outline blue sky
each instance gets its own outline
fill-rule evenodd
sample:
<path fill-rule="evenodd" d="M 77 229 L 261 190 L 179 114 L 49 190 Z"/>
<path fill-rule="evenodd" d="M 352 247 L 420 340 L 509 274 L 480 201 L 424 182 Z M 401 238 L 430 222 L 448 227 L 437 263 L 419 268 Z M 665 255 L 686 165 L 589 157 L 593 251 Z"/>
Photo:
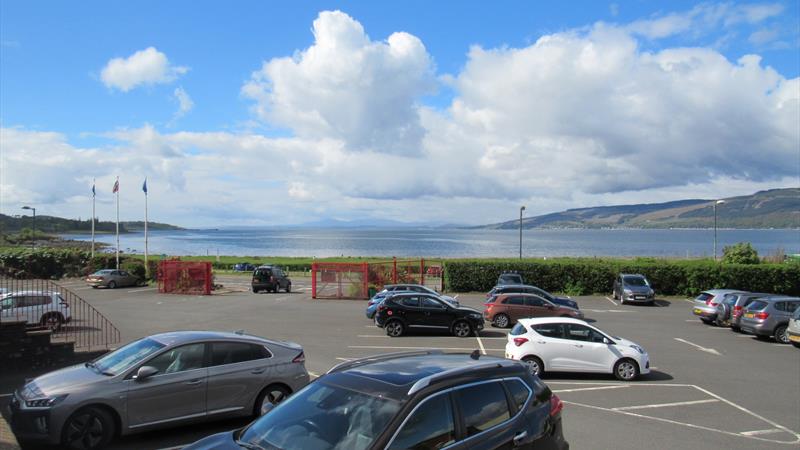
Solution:
<path fill-rule="evenodd" d="M 148 175 L 153 187 L 186 205 L 181 209 L 155 204 L 161 219 L 214 226 L 232 214 L 223 204 L 244 197 L 252 207 L 236 213 L 240 224 L 286 224 L 330 218 L 380 217 L 397 220 L 481 223 L 487 216 L 502 218 L 509 203 L 528 202 L 532 214 L 580 206 L 746 193 L 751 189 L 797 185 L 796 169 L 774 173 L 774 166 L 753 167 L 753 153 L 776 157 L 784 168 L 800 146 L 791 124 L 797 117 L 797 79 L 800 68 L 800 4 L 796 2 L 569 2 L 456 2 L 76 2 L 3 1 L 0 5 L 0 120 L 4 163 L 0 211 L 14 210 L 19 203 L 38 202 L 54 213 L 75 217 L 88 180 L 130 176 L 132 186 Z M 689 145 L 698 129 L 680 126 L 661 142 L 649 142 L 652 131 L 676 128 L 672 113 L 726 125 L 703 133 L 709 157 L 697 159 Z M 643 146 L 676 149 L 665 165 L 675 167 L 666 180 L 650 175 L 640 180 L 618 175 L 637 172 L 624 158 L 641 160 L 637 164 L 659 163 Z M 593 118 L 622 99 L 642 106 L 642 123 L 600 123 Z M 319 68 L 309 56 L 320 43 L 313 32 L 328 29 L 335 48 L 354 35 L 361 48 L 347 50 L 340 59 L 330 51 Z M 139 52 L 165 64 L 151 67 L 154 79 L 140 79 L 133 60 L 115 76 L 102 76 L 114 58 L 129 59 Z M 284 200 L 283 214 L 265 213 L 248 193 L 255 185 Z M 82 168 L 53 175 L 53 183 L 27 183 L 20 174 L 46 174 L 60 160 Z M 721 88 L 701 101 L 689 95 L 677 106 L 668 91 L 681 92 L 692 90 L 701 82 Z M 546 159 L 549 172 L 564 173 L 564 180 L 526 181 Z M 568 71 L 569 53 L 593 57 L 587 71 Z M 731 108 L 751 109 L 748 102 L 757 102 L 758 123 L 732 116 Z M 677 79 L 672 58 L 690 66 L 698 60 L 702 70 Z M 508 173 L 505 157 L 518 162 L 518 183 L 497 182 Z M 617 73 L 606 79 L 604 60 L 617 58 L 617 49 L 624 54 Z M 604 99 L 585 108 L 569 92 L 584 92 L 588 99 Z M 731 134 L 737 123 L 754 124 L 746 136 Z M 516 121 L 525 113 L 538 124 L 532 131 Z M 346 91 L 371 76 L 380 78 L 361 90 Z M 670 76 L 657 75 L 641 67 L 655 63 Z M 502 91 L 515 83 L 530 97 Z M 396 177 L 373 176 L 394 167 L 401 169 Z M 782 141 L 771 141 L 772 127 L 781 127 Z M 391 46 L 390 37 L 399 32 L 408 37 Z M 390 218 L 375 213 L 392 204 Z M 562 70 L 567 74 L 550 79 L 543 74 Z M 208 201 L 196 205 L 199 186 Z M 575 120 L 575 130 L 565 130 L 563 122 Z M 27 155 L 39 166 L 21 165 Z M 410 54 L 397 56 L 396 50 L 410 47 Z M 732 140 L 749 146 L 729 149 Z M 737 67 L 752 75 L 732 75 Z"/>

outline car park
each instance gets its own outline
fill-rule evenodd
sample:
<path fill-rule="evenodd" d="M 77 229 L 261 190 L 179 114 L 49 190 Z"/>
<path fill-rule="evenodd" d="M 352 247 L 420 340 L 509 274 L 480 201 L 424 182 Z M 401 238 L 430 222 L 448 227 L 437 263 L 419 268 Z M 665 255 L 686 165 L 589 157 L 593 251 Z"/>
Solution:
<path fill-rule="evenodd" d="M 377 326 L 385 329 L 386 334 L 391 337 L 400 337 L 409 329 L 431 329 L 446 330 L 458 337 L 467 337 L 483 329 L 484 325 L 484 319 L 480 312 L 472 308 L 464 307 L 455 307 L 442 300 L 438 296 L 425 293 L 399 293 L 385 298 L 378 307 L 374 319 Z"/>
<path fill-rule="evenodd" d="M 771 336 L 779 343 L 787 344 L 791 342 L 787 333 L 789 322 L 795 311 L 800 305 L 800 298 L 796 297 L 789 297 L 773 296 L 754 300 L 745 310 L 740 323 L 740 327 L 742 332 L 755 335 L 760 338 L 767 338 Z"/>
<path fill-rule="evenodd" d="M 788 339 L 792 344 L 795 348 L 800 348 L 800 307 L 796 308 L 787 328 L 787 335 Z"/>
<path fill-rule="evenodd" d="M 273 292 L 277 293 L 281 289 L 288 293 L 291 292 L 292 282 L 286 273 L 279 267 L 271 265 L 262 265 L 255 269 L 252 276 L 251 288 L 253 293 L 257 293 L 262 291 Z"/>
<path fill-rule="evenodd" d="M 140 284 L 141 282 L 140 278 L 126 271 L 111 269 L 102 269 L 88 276 L 86 280 L 87 284 L 93 288 L 104 287 L 111 289 L 119 287 L 136 286 Z"/>
<path fill-rule="evenodd" d="M 640 346 L 628 340 L 608 334 L 598 328 L 578 319 L 556 317 L 550 318 L 521 319 L 509 333 L 506 348 L 506 357 L 526 363 L 533 374 L 540 375 L 547 371 L 562 372 L 611 373 L 623 381 L 630 381 L 650 372 L 649 354 Z"/>
<path fill-rule="evenodd" d="M 273 341 L 243 334 L 199 331 L 183 331 L 158 334 L 135 341 L 93 361 L 55 371 L 31 380 L 13 394 L 11 405 L 11 425 L 18 438 L 25 441 L 37 441 L 59 445 L 63 448 L 98 449 L 106 445 L 116 436 L 204 420 L 236 416 L 255 416 L 263 409 L 280 402 L 309 382 L 303 349 L 295 343 Z"/>
<path fill-rule="evenodd" d="M 522 275 L 518 273 L 514 272 L 505 272 L 500 274 L 496 283 L 497 286 L 510 285 L 521 285 L 525 284 Z"/>
<path fill-rule="evenodd" d="M 519 363 L 494 357 L 426 351 L 383 355 L 355 360 L 338 365 L 286 401 L 242 429 L 213 435 L 189 446 L 184 450 L 269 449 L 294 450 L 319 449 L 365 450 L 372 449 L 459 449 L 542 448 L 564 450 L 570 448 L 563 436 L 561 414 L 563 403 L 548 387 Z"/>
<path fill-rule="evenodd" d="M 619 300 L 623 304 L 630 302 L 633 303 L 646 303 L 652 305 L 655 301 L 655 293 L 646 277 L 640 274 L 619 274 L 615 279 L 613 287 L 613 297 Z"/>
<path fill-rule="evenodd" d="M 54 331 L 59 330 L 65 323 L 72 321 L 72 315 L 69 303 L 62 297 L 60 293 L 44 291 L 17 291 L 0 296 L 0 322 L 13 321 L 26 321 L 28 326 L 44 326 Z"/>
<path fill-rule="evenodd" d="M 484 305 L 483 318 L 495 326 L 501 328 L 509 327 L 522 318 L 559 316 L 583 319 L 585 315 L 580 310 L 566 306 L 555 304 L 537 295 L 533 294 L 510 293 L 495 296 L 489 299 Z"/>
<path fill-rule="evenodd" d="M 538 295 L 553 303 L 570 307 L 575 309 L 579 309 L 578 303 L 570 298 L 556 296 L 538 287 L 530 285 L 501 285 L 495 287 L 486 294 L 487 299 L 497 295 L 511 293 L 525 293 Z"/>
<path fill-rule="evenodd" d="M 695 316 L 698 316 L 703 323 L 710 324 L 716 319 L 717 311 L 717 306 L 722 302 L 726 295 L 744 293 L 742 291 L 727 289 L 715 289 L 701 292 L 694 300 L 693 304 L 692 311 Z"/>

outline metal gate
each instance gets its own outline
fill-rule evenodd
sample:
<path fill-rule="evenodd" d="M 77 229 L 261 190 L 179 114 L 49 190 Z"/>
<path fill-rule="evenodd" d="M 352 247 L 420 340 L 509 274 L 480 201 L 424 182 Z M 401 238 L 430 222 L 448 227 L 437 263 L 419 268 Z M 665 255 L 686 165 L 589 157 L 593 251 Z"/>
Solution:
<path fill-rule="evenodd" d="M 400 260 L 394 258 L 390 261 L 359 263 L 316 262 L 312 264 L 312 298 L 329 299 L 369 299 L 372 293 L 382 290 L 385 285 L 403 283 L 424 285 L 439 292 L 443 292 L 443 266 L 441 261 L 430 262 L 424 259 Z"/>
<path fill-rule="evenodd" d="M 210 295 L 212 284 L 212 262 L 199 261 L 163 260 L 159 262 L 158 271 L 158 285 L 159 293 L 169 293 L 195 295 Z"/>

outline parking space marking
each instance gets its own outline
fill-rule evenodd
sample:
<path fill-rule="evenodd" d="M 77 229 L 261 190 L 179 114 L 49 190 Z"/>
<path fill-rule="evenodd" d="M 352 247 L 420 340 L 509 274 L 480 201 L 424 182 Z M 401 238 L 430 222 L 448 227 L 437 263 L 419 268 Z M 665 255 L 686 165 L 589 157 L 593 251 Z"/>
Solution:
<path fill-rule="evenodd" d="M 481 339 L 477 333 L 476 334 L 475 338 L 476 337 L 478 344 L 480 348 L 481 354 L 485 355 L 487 354 Z"/>
<path fill-rule="evenodd" d="M 757 430 L 741 432 L 739 433 L 745 436 L 752 436 L 766 434 L 770 434 L 779 432 L 783 432 L 783 430 L 779 429 L 768 429 L 764 430 Z"/>
<path fill-rule="evenodd" d="M 710 403 L 715 403 L 720 401 L 717 399 L 703 399 L 705 400 L 700 400 L 680 402 L 665 403 L 659 404 L 639 405 L 611 408 L 612 410 L 617 411 L 622 411 L 642 409 L 646 409 L 678 406 L 691 405 Z"/>
<path fill-rule="evenodd" d="M 700 350 L 701 351 L 719 356 L 721 356 L 721 353 L 720 353 L 716 350 L 712 348 L 707 348 L 691 342 L 684 339 L 678 338 L 673 338 L 677 341 L 685 343 L 694 347 Z"/>
<path fill-rule="evenodd" d="M 158 288 L 148 288 L 144 289 L 138 289 L 125 291 L 128 293 L 138 293 L 151 291 L 158 290 Z"/>
<path fill-rule="evenodd" d="M 575 392 L 588 391 L 599 390 L 616 389 L 627 388 L 631 386 L 627 385 L 614 385 L 612 386 L 602 386 L 582 388 L 568 389 L 553 390 L 553 392 L 558 393 L 564 393 Z"/>
<path fill-rule="evenodd" d="M 605 297 L 604 298 L 616 306 L 619 306 L 616 302 L 607 296 Z"/>
<path fill-rule="evenodd" d="M 359 349 L 386 349 L 409 350 L 442 350 L 465 351 L 474 351 L 476 348 L 456 347 L 423 347 L 401 346 L 348 346 L 348 348 Z M 494 352 L 504 352 L 504 349 L 486 349 L 487 352 L 491 351 Z"/>
<path fill-rule="evenodd" d="M 7 394 L 0 394 L 0 398 L 8 397 L 13 396 L 12 392 Z"/>

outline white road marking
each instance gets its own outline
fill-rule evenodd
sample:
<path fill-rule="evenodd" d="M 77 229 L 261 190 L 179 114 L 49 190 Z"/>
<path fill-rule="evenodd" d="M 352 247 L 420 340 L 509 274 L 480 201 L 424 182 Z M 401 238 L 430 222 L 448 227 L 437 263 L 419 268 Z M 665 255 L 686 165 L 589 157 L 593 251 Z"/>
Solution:
<path fill-rule="evenodd" d="M 553 390 L 553 392 L 558 393 L 566 393 L 573 392 L 588 391 L 599 390 L 614 389 L 627 388 L 631 385 L 614 385 L 612 386 L 603 386 L 595 387 L 581 388 L 569 389 Z"/>
<path fill-rule="evenodd" d="M 697 319 L 687 319 L 684 321 L 688 322 L 697 323 L 702 323 Z"/>
<path fill-rule="evenodd" d="M 606 312 L 617 313 L 634 313 L 638 311 L 626 310 L 609 310 Z"/>
<path fill-rule="evenodd" d="M 356 358 L 347 358 L 337 357 L 334 359 L 344 361 L 351 361 L 355 359 Z"/>
<path fill-rule="evenodd" d="M 476 334 L 476 338 L 480 348 L 481 354 L 485 355 L 487 354 L 482 342 L 481 339 L 477 333 Z"/>
<path fill-rule="evenodd" d="M 739 433 L 745 436 L 752 436 L 766 434 L 770 434 L 779 432 L 783 432 L 784 430 L 779 429 L 775 429 L 757 430 L 741 432 Z"/>
<path fill-rule="evenodd" d="M 475 350 L 474 348 L 458 347 L 423 347 L 401 346 L 348 346 L 348 348 L 361 349 L 387 349 L 410 350 L 442 350 L 465 351 L 471 351 Z M 487 349 L 486 351 L 500 352 L 504 352 L 504 349 Z"/>
<path fill-rule="evenodd" d="M 751 338 L 751 340 L 754 336 L 753 335 L 743 334 L 737 334 L 734 336 L 744 338 Z"/>
<path fill-rule="evenodd" d="M 156 286 L 155 288 L 151 288 L 141 289 L 129 290 L 125 292 L 129 293 L 136 293 L 152 291 L 157 290 L 159 289 Z"/>
<path fill-rule="evenodd" d="M 388 338 L 388 336 L 384 335 L 357 335 L 357 337 L 362 338 Z"/>
<path fill-rule="evenodd" d="M 615 301 L 610 298 L 606 296 L 607 297 L 603 297 L 607 300 L 616 306 L 619 306 Z"/>
<path fill-rule="evenodd" d="M 12 392 L 7 394 L 0 394 L 0 398 L 6 397 L 13 396 Z"/>
<path fill-rule="evenodd" d="M 458 299 L 459 294 L 457 294 L 452 298 L 457 299 Z"/>
<path fill-rule="evenodd" d="M 678 338 L 673 338 L 677 341 L 685 343 L 694 347 L 704 352 L 712 354 L 719 356 L 721 356 L 721 353 L 720 353 L 716 350 L 712 348 L 707 348 L 691 342 L 684 339 Z"/>
<path fill-rule="evenodd" d="M 646 409 L 668 407 L 688 405 L 702 404 L 719 402 L 719 399 L 705 399 L 701 400 L 667 403 L 657 404 L 641 405 L 621 407 L 611 408 L 612 410 L 617 411 L 622 411 L 642 409 Z"/>

